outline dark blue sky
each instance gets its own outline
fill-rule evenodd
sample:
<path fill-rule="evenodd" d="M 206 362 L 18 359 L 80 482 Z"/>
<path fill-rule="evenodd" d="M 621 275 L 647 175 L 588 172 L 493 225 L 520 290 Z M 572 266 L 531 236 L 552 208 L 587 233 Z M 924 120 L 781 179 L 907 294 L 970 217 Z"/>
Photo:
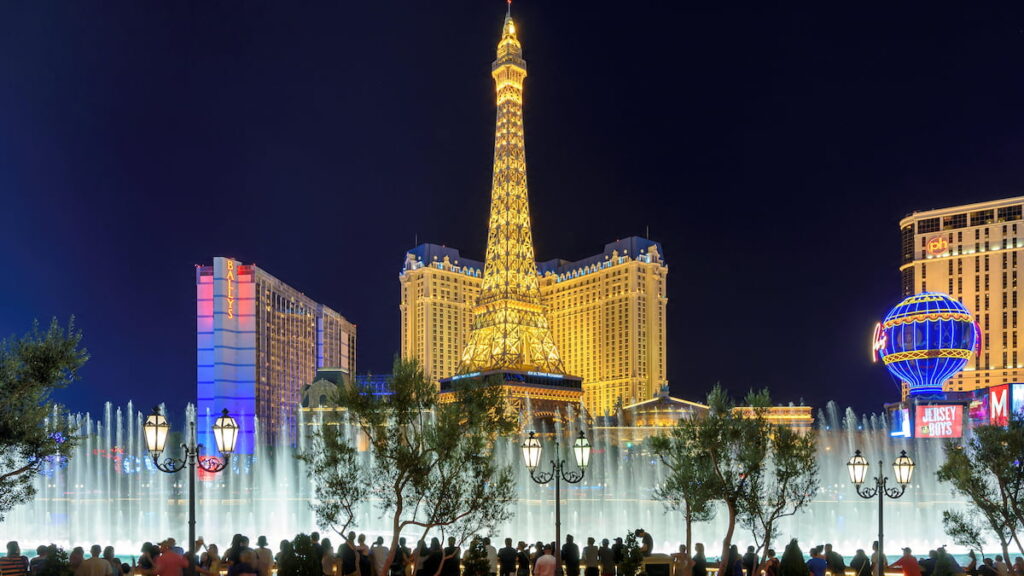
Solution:
<path fill-rule="evenodd" d="M 467 2 L 7 2 L 0 5 L 0 334 L 22 333 L 33 320 L 76 315 L 92 357 L 79 383 L 59 396 L 75 410 L 97 410 L 105 399 L 179 405 L 195 394 L 194 265 L 224 254 L 254 263 L 359 323 L 359 369 L 386 372 L 399 345 L 398 271 L 413 238 L 459 247 L 467 257 L 483 257 L 495 117 L 490 69 L 504 11 L 501 0 Z M 882 367 L 869 363 L 868 342 L 874 321 L 899 300 L 897 221 L 911 210 L 1024 194 L 1024 20 L 1019 12 L 999 12 L 959 2 L 958 7 L 845 4 L 779 11 L 763 3 L 697 9 L 677 2 L 521 2 L 513 6 L 528 63 L 526 127 L 531 199 L 538 258 L 580 258 L 600 251 L 606 242 L 646 230 L 663 244 L 669 265 L 669 374 L 674 394 L 698 400 L 716 380 L 737 391 L 769 385 L 778 401 L 838 402 L 874 411 L 899 392 Z"/>

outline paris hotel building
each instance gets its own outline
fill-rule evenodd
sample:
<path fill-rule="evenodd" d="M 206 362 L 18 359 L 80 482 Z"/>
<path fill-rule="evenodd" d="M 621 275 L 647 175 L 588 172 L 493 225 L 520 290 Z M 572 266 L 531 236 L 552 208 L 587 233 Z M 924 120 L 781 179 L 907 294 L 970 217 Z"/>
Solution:
<path fill-rule="evenodd" d="M 901 220 L 902 257 L 900 270 L 903 297 L 926 291 L 947 293 L 960 301 L 974 314 L 982 333 L 980 354 L 969 361 L 965 369 L 946 383 L 946 391 L 966 391 L 1008 383 L 1024 382 L 1024 356 L 1020 351 L 1021 333 L 1019 326 L 1022 297 L 1019 273 L 1024 263 L 1024 221 L 1022 217 L 1023 196 L 1007 199 L 915 212 Z"/>
<path fill-rule="evenodd" d="M 625 405 L 650 399 L 666 384 L 666 266 L 660 244 L 637 236 L 607 244 L 601 253 L 577 261 L 553 260 L 537 263 L 541 294 L 551 331 L 567 373 L 583 377 L 584 406 L 593 417 L 612 413 L 619 399 Z M 401 296 L 401 357 L 418 359 L 429 377 L 436 381 L 455 374 L 468 340 L 484 264 L 462 257 L 457 249 L 424 243 L 407 252 L 400 276 Z"/>
<path fill-rule="evenodd" d="M 312 383 L 318 368 L 334 368 L 350 375 L 355 373 L 356 326 L 332 309 L 314 300 L 254 265 L 223 257 L 215 257 L 211 266 L 196 266 L 197 312 L 197 429 L 205 446 L 215 446 L 211 432 L 214 420 L 225 407 L 240 422 L 238 453 L 249 454 L 256 443 L 271 444 L 294 439 L 302 386 Z M 258 439 L 255 422 L 260 422 Z"/>

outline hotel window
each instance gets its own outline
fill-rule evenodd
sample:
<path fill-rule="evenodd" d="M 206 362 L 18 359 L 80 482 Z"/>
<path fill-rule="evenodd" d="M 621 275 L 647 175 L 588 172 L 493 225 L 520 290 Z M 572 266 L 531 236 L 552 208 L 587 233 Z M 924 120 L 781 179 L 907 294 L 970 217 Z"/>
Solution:
<path fill-rule="evenodd" d="M 917 226 L 919 234 L 935 232 L 939 230 L 940 222 L 940 218 L 932 218 L 919 221 Z"/>
<path fill-rule="evenodd" d="M 993 222 L 994 218 L 993 210 L 983 210 L 970 213 L 970 222 L 971 226 L 976 226 L 989 224 Z"/>
<path fill-rule="evenodd" d="M 952 229 L 967 227 L 967 213 L 964 213 L 943 217 L 943 229 Z"/>
<path fill-rule="evenodd" d="M 1022 220 L 1022 205 L 1015 205 L 997 209 L 997 216 L 999 221 L 1005 221 Z"/>

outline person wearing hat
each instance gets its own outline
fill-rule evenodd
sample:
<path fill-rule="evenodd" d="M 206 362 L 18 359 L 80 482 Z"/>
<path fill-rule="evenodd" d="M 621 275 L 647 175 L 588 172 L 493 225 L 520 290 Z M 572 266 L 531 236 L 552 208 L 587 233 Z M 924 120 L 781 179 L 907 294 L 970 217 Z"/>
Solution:
<path fill-rule="evenodd" d="M 908 547 L 903 549 L 903 556 L 898 560 L 888 567 L 891 569 L 902 569 L 904 576 L 922 576 L 921 569 L 919 562 L 912 554 L 912 550 Z"/>

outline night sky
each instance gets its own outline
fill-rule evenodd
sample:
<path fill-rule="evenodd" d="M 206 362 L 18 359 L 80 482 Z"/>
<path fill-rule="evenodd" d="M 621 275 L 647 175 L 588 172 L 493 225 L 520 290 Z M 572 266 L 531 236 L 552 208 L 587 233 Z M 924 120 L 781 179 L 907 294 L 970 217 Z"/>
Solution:
<path fill-rule="evenodd" d="M 415 239 L 458 247 L 466 257 L 482 259 L 486 235 L 495 111 L 490 69 L 506 5 L 500 0 L 373 2 L 4 2 L 0 12 L 0 335 L 23 333 L 35 319 L 76 317 L 92 356 L 78 383 L 58 396 L 74 410 L 99 410 L 106 399 L 146 407 L 163 400 L 176 407 L 195 397 L 195 265 L 224 254 L 257 265 L 359 324 L 358 370 L 387 372 L 400 343 L 398 272 Z M 767 385 L 777 401 L 821 405 L 830 399 L 869 412 L 898 397 L 898 387 L 868 353 L 872 325 L 899 299 L 899 218 L 913 211 L 1024 194 L 1024 18 L 964 2 L 955 11 L 936 5 L 832 3 L 789 12 L 758 3 L 699 9 L 676 2 L 517 2 L 512 7 L 528 64 L 525 121 L 534 234 L 538 259 L 589 257 L 617 238 L 646 233 L 663 244 L 669 267 L 669 376 L 673 394 L 698 401 L 717 380 L 737 393 Z"/>

